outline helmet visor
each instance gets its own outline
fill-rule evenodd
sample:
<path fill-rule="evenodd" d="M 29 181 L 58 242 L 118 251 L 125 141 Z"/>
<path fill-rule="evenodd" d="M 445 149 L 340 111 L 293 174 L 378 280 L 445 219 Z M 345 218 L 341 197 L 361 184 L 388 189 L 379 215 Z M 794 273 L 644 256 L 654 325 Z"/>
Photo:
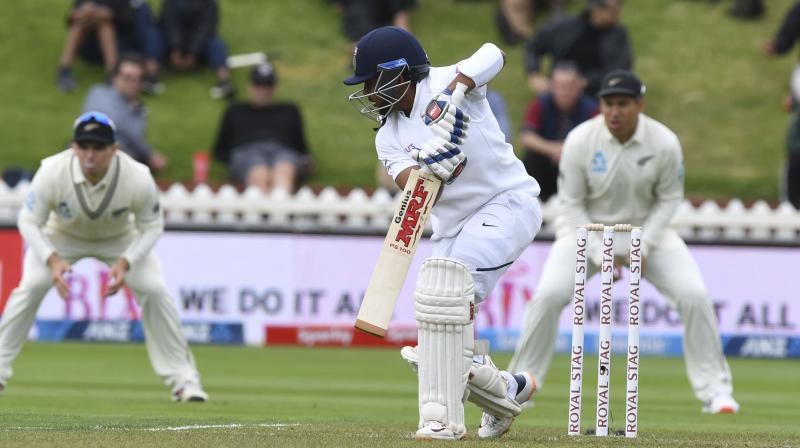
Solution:
<path fill-rule="evenodd" d="M 409 90 L 411 83 L 409 76 L 409 67 L 405 59 L 401 59 L 379 64 L 377 71 L 378 75 L 374 87 L 368 85 L 371 78 L 364 81 L 364 88 L 352 93 L 348 99 L 360 113 L 371 119 L 381 122 L 391 113 L 394 107 L 404 96 Z"/>

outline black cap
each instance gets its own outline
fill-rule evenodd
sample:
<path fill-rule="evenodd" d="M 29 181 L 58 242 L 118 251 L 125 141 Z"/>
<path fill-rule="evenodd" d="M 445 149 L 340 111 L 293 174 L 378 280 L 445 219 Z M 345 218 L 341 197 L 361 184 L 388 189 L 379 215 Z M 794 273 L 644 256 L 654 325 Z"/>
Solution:
<path fill-rule="evenodd" d="M 78 142 L 91 141 L 109 145 L 115 143 L 115 126 L 112 120 L 105 114 L 98 112 L 86 112 L 77 118 L 74 124 L 74 134 L 73 141 Z"/>
<path fill-rule="evenodd" d="M 250 79 L 251 83 L 257 85 L 272 86 L 276 84 L 277 78 L 273 66 L 268 62 L 263 62 L 253 67 L 253 68 L 250 74 Z"/>
<path fill-rule="evenodd" d="M 635 74 L 626 70 L 614 70 L 605 75 L 602 81 L 598 96 L 600 98 L 611 95 L 625 95 L 640 98 L 645 94 L 646 88 Z"/>
<path fill-rule="evenodd" d="M 353 63 L 354 75 L 344 80 L 344 84 L 349 85 L 360 84 L 378 75 L 378 65 L 404 58 L 409 67 L 427 66 L 428 58 L 422 46 L 410 32 L 398 27 L 388 26 L 372 30 L 361 38 L 356 45 L 353 57 Z"/>

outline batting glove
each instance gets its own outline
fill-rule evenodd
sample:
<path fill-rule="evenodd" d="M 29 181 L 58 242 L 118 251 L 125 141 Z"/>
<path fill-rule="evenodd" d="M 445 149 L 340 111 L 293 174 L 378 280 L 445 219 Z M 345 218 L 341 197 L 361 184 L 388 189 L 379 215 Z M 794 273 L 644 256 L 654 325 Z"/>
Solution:
<path fill-rule="evenodd" d="M 435 137 L 421 144 L 421 149 L 413 149 L 410 154 L 423 168 L 427 167 L 432 173 L 447 184 L 452 183 L 462 171 L 467 161 L 466 155 L 455 145 L 438 137 Z"/>
<path fill-rule="evenodd" d="M 426 107 L 423 113 L 422 118 L 425 124 L 439 137 L 454 144 L 462 144 L 466 134 L 469 118 L 465 112 L 459 107 L 453 104 L 453 93 L 447 88 L 433 98 Z"/>

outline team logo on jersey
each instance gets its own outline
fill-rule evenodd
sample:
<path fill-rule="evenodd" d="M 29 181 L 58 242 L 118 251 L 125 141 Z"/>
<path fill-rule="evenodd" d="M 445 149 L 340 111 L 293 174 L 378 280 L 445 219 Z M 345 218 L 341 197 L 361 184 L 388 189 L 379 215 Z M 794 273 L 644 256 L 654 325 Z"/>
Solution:
<path fill-rule="evenodd" d="M 606 173 L 608 170 L 607 161 L 603 152 L 601 151 L 595 151 L 592 157 L 591 164 L 591 172 L 596 173 Z"/>
<path fill-rule="evenodd" d="M 112 216 L 113 218 L 117 218 L 124 213 L 129 210 L 129 207 L 123 207 L 112 211 Z"/>
<path fill-rule="evenodd" d="M 643 168 L 645 164 L 655 157 L 653 156 L 655 155 L 646 155 L 648 156 L 641 157 L 641 158 L 637 160 L 637 165 L 641 168 Z"/>
<path fill-rule="evenodd" d="M 72 212 L 70 208 L 68 203 L 65 201 L 61 201 L 58 205 L 57 210 L 57 214 L 62 217 L 66 219 L 71 219 L 72 217 Z"/>

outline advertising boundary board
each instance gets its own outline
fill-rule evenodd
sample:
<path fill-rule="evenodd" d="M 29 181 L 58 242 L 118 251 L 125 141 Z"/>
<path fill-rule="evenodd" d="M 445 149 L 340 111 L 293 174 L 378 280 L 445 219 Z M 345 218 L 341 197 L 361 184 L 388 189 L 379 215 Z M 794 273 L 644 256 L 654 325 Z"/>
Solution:
<path fill-rule="evenodd" d="M 365 340 L 359 335 L 325 331 L 351 328 L 362 294 L 381 244 L 381 237 L 361 236 L 172 231 L 165 234 L 154 250 L 162 261 L 166 284 L 184 323 L 202 323 L 213 327 L 186 327 L 199 343 L 337 345 L 337 336 L 343 345 L 400 345 L 413 343 L 413 274 L 431 251 L 431 241 L 423 240 L 397 307 L 388 342 Z M 800 292 L 785 286 L 800 258 L 800 247 L 772 247 L 693 245 L 689 247 L 697 260 L 712 298 L 726 353 L 731 356 L 800 357 Z M 39 310 L 37 327 L 57 325 L 51 321 L 70 321 L 69 339 L 92 340 L 80 331 L 120 338 L 138 340 L 136 324 L 113 327 L 113 322 L 138 322 L 141 313 L 129 289 L 109 298 L 99 297 L 102 281 L 107 281 L 108 267 L 92 259 L 78 262 L 70 279 L 71 299 L 65 302 L 51 290 Z M 480 305 L 476 323 L 480 337 L 490 339 L 494 351 L 514 350 L 527 302 L 534 299 L 535 288 L 551 242 L 538 241 L 532 244 L 498 283 L 491 295 Z M 642 326 L 642 347 L 645 354 L 680 355 L 682 326 L 676 313 L 659 293 L 645 283 L 641 294 L 645 317 Z M 1 303 L 18 281 L 22 257 L 22 242 L 15 230 L 0 228 Z M 597 275 L 587 287 L 587 349 L 592 349 L 599 291 Z M 625 321 L 626 279 L 624 271 L 613 293 L 616 323 Z M 568 308 L 561 315 L 557 348 L 562 351 L 570 335 Z M 760 272 L 758 280 L 752 276 L 752 266 L 770 266 Z M 624 339 L 624 327 L 615 327 L 615 341 Z M 229 325 L 238 328 L 242 338 L 234 337 Z M 34 328 L 32 337 L 42 339 L 45 335 Z M 81 321 L 102 322 L 93 325 Z"/>

